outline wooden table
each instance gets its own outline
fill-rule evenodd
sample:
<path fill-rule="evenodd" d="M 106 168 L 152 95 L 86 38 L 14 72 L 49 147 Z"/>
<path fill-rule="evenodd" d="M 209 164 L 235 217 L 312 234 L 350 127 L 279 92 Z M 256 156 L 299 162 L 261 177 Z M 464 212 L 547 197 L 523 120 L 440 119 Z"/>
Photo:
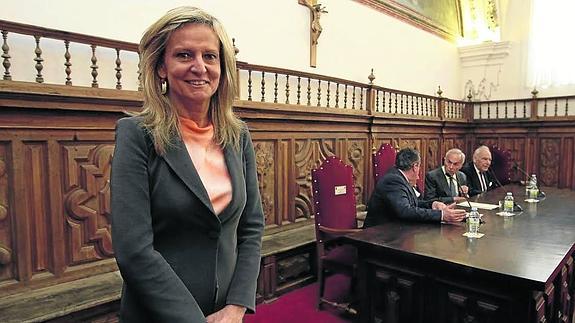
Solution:
<path fill-rule="evenodd" d="M 347 241 L 357 246 L 360 260 L 358 276 L 361 322 L 519 322 L 573 322 L 574 292 L 573 258 L 575 238 L 575 191 L 544 188 L 547 197 L 538 203 L 525 203 L 525 187 L 515 186 L 505 186 L 473 198 L 472 201 L 497 204 L 497 200 L 502 200 L 508 190 L 514 193 L 515 201 L 523 207 L 523 212 L 512 217 L 502 217 L 494 214 L 500 210 L 489 211 L 481 210 L 484 222 L 478 231 L 486 235 L 479 239 L 472 239 L 461 236 L 465 231 L 465 223 L 455 225 L 396 222 L 370 228 L 346 237 Z"/>

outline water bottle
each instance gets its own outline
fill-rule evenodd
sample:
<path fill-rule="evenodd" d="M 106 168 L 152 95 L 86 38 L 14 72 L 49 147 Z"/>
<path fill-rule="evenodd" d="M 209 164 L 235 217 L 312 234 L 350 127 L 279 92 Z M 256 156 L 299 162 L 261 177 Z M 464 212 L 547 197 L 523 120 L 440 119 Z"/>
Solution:
<path fill-rule="evenodd" d="M 514 206 L 514 199 L 512 193 L 513 192 L 507 192 L 506 196 L 504 200 L 504 212 L 511 213 L 513 212 Z"/>
<path fill-rule="evenodd" d="M 471 234 L 477 234 L 479 228 L 480 222 L 480 217 L 476 207 L 472 207 L 470 212 L 467 218 L 467 232 Z"/>
<path fill-rule="evenodd" d="M 529 181 L 529 186 L 532 188 L 537 188 L 537 179 L 536 174 L 532 174 Z"/>
<path fill-rule="evenodd" d="M 532 174 L 529 181 L 528 186 L 529 198 L 532 199 L 537 199 L 539 191 L 538 192 L 537 182 L 537 178 L 535 174 Z"/>

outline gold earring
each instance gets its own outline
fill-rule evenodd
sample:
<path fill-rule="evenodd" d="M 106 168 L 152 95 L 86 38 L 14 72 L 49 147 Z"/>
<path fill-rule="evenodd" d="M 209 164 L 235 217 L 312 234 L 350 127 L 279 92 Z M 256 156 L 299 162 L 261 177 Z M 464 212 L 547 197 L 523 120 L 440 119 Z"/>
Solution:
<path fill-rule="evenodd" d="M 164 79 L 162 79 L 161 82 L 161 93 L 162 95 L 166 95 L 166 94 L 168 90 L 168 85 L 166 80 Z"/>

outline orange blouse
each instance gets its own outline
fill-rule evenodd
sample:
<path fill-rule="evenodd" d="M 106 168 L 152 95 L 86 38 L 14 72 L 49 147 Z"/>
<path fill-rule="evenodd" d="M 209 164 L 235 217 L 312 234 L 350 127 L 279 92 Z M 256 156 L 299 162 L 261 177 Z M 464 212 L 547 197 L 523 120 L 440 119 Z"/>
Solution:
<path fill-rule="evenodd" d="M 232 186 L 231 181 L 226 164 L 222 148 L 213 141 L 214 130 L 212 124 L 201 129 L 193 120 L 181 117 L 179 117 L 180 127 L 183 140 L 193 163 L 207 192 L 216 215 L 220 214 L 231 201 L 232 197 Z"/>

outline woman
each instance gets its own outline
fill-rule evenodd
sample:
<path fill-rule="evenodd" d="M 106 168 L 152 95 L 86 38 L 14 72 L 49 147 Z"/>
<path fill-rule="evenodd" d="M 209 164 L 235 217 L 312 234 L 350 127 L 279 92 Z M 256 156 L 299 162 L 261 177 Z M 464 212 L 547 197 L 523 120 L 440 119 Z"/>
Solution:
<path fill-rule="evenodd" d="M 245 311 L 254 312 L 256 285 L 260 260 L 261 237 L 264 224 L 256 174 L 254 151 L 247 128 L 232 112 L 236 68 L 233 47 L 221 24 L 213 17 L 198 8 L 180 7 L 170 11 L 147 29 L 140 43 L 144 109 L 139 115 L 118 120 L 111 179 L 112 235 L 117 262 L 124 280 L 120 316 L 122 322 L 241 322 Z"/>

